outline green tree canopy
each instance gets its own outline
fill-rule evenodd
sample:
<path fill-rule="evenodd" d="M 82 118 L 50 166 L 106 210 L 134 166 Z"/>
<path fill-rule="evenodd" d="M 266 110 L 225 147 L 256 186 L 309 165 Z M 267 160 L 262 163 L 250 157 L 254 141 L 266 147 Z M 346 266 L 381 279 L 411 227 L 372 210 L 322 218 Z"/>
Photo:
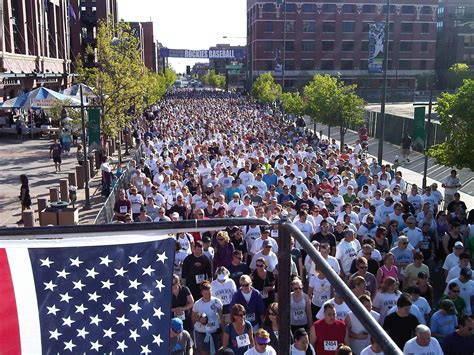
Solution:
<path fill-rule="evenodd" d="M 436 109 L 440 117 L 441 126 L 448 136 L 447 140 L 443 143 L 432 146 L 427 153 L 435 159 L 437 163 L 458 168 L 468 168 L 474 171 L 474 160 L 472 156 L 474 149 L 474 80 L 464 80 L 464 84 L 457 90 L 455 94 L 445 93 L 438 99 L 438 105 Z"/>
<path fill-rule="evenodd" d="M 456 89 L 460 87 L 465 79 L 474 79 L 474 71 L 470 69 L 468 65 L 464 63 L 454 63 L 448 70 L 447 76 L 448 80 L 448 87 L 452 89 Z"/>
<path fill-rule="evenodd" d="M 259 101 L 267 103 L 271 103 L 276 101 L 281 98 L 282 93 L 282 89 L 280 85 L 275 82 L 273 77 L 271 73 L 268 72 L 261 75 L 254 81 L 251 92 L 251 96 L 255 99 Z"/>
<path fill-rule="evenodd" d="M 299 92 L 292 93 L 288 92 L 284 92 L 286 93 L 283 93 L 281 98 L 282 100 L 282 104 L 285 111 L 286 112 L 297 116 L 301 116 L 304 112 L 304 105 L 303 98 L 300 94 Z"/>
<path fill-rule="evenodd" d="M 304 90 L 305 112 L 314 120 L 327 125 L 340 127 L 340 135 L 341 147 L 344 143 L 344 137 L 348 128 L 352 125 L 358 125 L 364 123 L 364 116 L 363 116 L 365 101 L 356 94 L 356 85 L 345 85 L 343 81 L 336 77 L 327 74 L 325 75 L 317 75 L 305 86 Z"/>
<path fill-rule="evenodd" d="M 202 76 L 201 79 L 204 85 L 209 85 L 216 88 L 221 88 L 221 89 L 225 88 L 226 81 L 226 77 L 223 75 L 215 73 L 217 72 L 213 69 L 212 69 L 208 71 L 208 73 Z"/>

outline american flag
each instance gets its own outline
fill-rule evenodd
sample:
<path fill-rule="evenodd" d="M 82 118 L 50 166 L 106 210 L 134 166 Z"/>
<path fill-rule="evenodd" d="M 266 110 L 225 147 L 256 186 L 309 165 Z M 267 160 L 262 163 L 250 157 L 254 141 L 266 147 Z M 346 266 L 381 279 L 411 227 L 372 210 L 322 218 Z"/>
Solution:
<path fill-rule="evenodd" d="M 76 354 L 81 353 L 146 354 L 168 353 L 171 301 L 171 280 L 173 269 L 175 241 L 169 237 L 129 235 L 124 236 L 81 238 L 64 240 L 0 242 L 0 270 L 0 354 Z"/>

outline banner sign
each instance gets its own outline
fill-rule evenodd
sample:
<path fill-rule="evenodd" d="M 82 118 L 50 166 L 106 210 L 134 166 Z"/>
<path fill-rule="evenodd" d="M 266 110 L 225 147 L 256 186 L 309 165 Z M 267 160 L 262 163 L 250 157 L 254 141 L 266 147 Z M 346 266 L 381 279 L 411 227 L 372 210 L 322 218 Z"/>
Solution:
<path fill-rule="evenodd" d="M 385 23 L 381 22 L 377 23 L 373 23 L 369 24 L 369 44 L 368 67 L 368 73 L 382 73 L 383 71 L 384 48 L 385 36 Z"/>
<path fill-rule="evenodd" d="M 173 49 L 165 48 L 160 48 L 160 56 L 165 57 L 181 58 L 202 59 L 241 59 L 245 58 L 246 53 L 245 48 L 235 49 L 224 49 L 202 50 Z"/>
<path fill-rule="evenodd" d="M 275 49 L 274 56 L 275 67 L 274 71 L 278 73 L 281 73 L 283 69 L 283 67 L 281 55 L 281 52 L 278 48 L 276 51 Z"/>
<path fill-rule="evenodd" d="M 415 112 L 414 117 L 412 137 L 412 148 L 418 150 L 423 151 L 425 147 L 425 107 L 424 106 L 420 107 L 415 107 Z"/>
<path fill-rule="evenodd" d="M 95 149 L 99 149 L 100 145 L 100 135 L 101 137 L 100 128 L 100 118 L 101 114 L 100 109 L 88 109 L 88 130 L 89 148 L 91 152 Z"/>

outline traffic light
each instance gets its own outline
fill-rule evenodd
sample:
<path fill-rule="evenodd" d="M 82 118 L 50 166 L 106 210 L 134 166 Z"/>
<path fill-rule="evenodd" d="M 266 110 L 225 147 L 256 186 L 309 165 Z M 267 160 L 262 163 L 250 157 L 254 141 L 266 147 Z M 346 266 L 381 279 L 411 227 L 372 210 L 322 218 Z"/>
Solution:
<path fill-rule="evenodd" d="M 186 75 L 191 75 L 191 68 L 188 64 L 186 67 Z"/>

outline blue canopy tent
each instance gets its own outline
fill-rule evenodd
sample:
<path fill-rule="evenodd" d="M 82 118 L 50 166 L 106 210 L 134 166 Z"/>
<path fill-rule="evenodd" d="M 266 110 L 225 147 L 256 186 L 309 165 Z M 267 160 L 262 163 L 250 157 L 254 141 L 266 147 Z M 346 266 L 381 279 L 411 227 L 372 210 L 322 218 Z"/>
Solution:
<path fill-rule="evenodd" d="M 73 97 L 59 93 L 50 89 L 44 87 L 40 87 L 29 92 L 3 102 L 0 108 L 8 108 L 31 109 L 39 109 L 50 108 L 54 106 L 59 102 L 76 104 L 79 105 L 80 101 Z"/>

